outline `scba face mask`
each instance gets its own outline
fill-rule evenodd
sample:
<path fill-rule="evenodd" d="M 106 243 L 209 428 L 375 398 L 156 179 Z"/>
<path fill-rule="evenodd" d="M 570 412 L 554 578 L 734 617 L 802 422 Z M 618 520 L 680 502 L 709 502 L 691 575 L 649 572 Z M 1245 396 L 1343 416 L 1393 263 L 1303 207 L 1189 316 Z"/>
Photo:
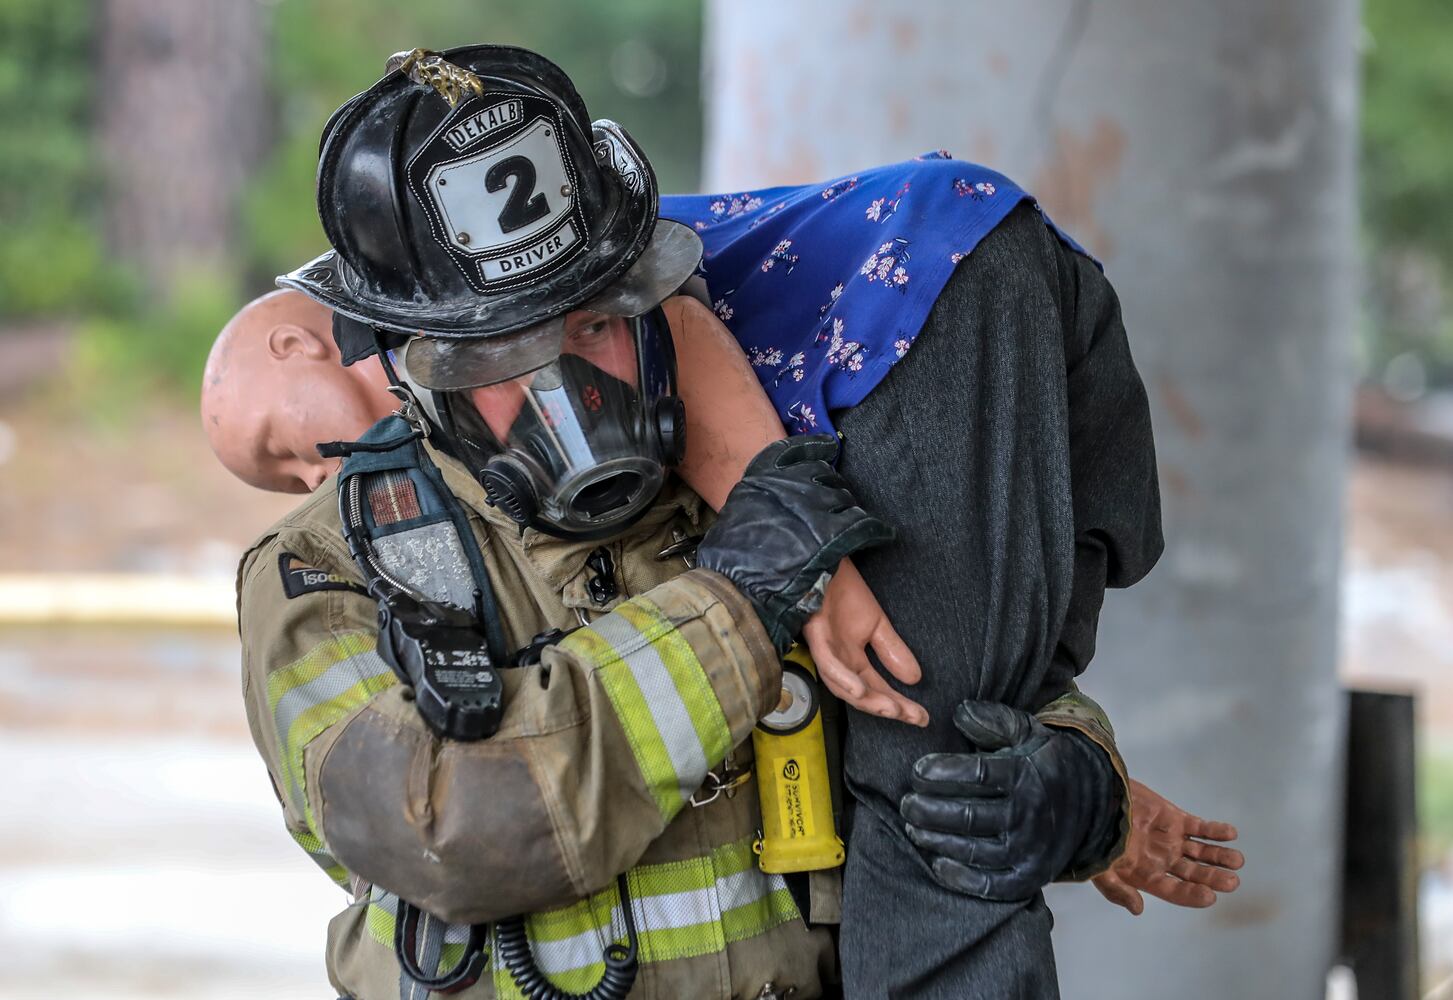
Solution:
<path fill-rule="evenodd" d="M 485 488 L 488 499 L 518 523 L 564 538 L 594 539 L 615 534 L 639 518 L 660 493 L 667 469 L 680 461 L 684 450 L 684 407 L 675 394 L 675 356 L 664 314 L 656 307 L 640 317 L 622 317 L 581 310 L 505 337 L 479 340 L 414 339 L 400 353 L 401 373 L 419 390 L 429 393 L 443 436 Z"/>

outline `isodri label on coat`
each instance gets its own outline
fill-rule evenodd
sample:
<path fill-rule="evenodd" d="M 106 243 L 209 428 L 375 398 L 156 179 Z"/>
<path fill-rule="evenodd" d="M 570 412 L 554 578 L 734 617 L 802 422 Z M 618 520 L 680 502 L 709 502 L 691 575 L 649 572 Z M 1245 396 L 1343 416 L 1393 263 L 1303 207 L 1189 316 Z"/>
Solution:
<path fill-rule="evenodd" d="M 795 757 L 774 758 L 773 765 L 777 778 L 777 800 L 779 816 L 783 837 L 789 840 L 810 838 L 816 835 L 816 827 L 811 805 L 811 788 L 807 772 Z"/>
<path fill-rule="evenodd" d="M 315 567 L 302 561 L 294 553 L 282 552 L 279 558 L 279 571 L 284 592 L 289 599 L 294 599 L 308 594 L 333 590 L 344 590 L 367 595 L 366 589 L 344 577 Z"/>

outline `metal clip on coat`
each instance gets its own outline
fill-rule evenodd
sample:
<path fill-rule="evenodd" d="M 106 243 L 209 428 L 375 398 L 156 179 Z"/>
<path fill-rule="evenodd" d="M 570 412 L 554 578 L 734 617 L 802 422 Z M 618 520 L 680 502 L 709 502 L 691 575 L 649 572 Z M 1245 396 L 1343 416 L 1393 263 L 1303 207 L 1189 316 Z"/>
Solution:
<path fill-rule="evenodd" d="M 845 847 L 835 830 L 826 750 L 816 666 L 800 643 L 787 652 L 783 666 L 782 693 L 777 709 L 760 720 L 752 735 L 763 825 L 761 837 L 754 845 L 762 872 L 784 874 L 835 868 L 845 863 Z"/>

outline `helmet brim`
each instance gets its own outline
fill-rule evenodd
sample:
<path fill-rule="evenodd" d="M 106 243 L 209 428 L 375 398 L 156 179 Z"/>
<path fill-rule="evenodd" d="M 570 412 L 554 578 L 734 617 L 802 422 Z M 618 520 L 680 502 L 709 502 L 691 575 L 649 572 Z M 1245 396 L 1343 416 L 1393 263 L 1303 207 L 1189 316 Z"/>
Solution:
<path fill-rule="evenodd" d="M 507 331 L 465 333 L 453 327 L 444 329 L 407 324 L 407 319 L 426 320 L 421 316 L 406 317 L 385 308 L 369 308 L 349 291 L 351 269 L 336 251 L 330 250 L 291 272 L 277 277 L 278 286 L 294 289 L 328 306 L 347 321 L 335 321 L 335 334 L 347 365 L 376 353 L 371 328 L 376 327 L 400 333 L 453 339 L 500 335 Z M 645 313 L 678 290 L 693 275 L 702 256 L 702 240 L 691 228 L 670 220 L 659 219 L 643 251 L 621 277 L 599 293 L 566 309 L 584 308 L 610 315 L 637 316 Z"/>
<path fill-rule="evenodd" d="M 506 334 L 584 306 L 626 316 L 642 315 L 686 282 L 700 261 L 702 245 L 694 230 L 658 217 L 659 204 L 654 177 L 642 151 L 622 128 L 606 119 L 593 122 L 594 152 L 603 175 L 614 177 L 608 218 L 585 250 L 559 270 L 508 291 L 479 296 L 451 308 L 440 303 L 389 299 L 370 290 L 366 281 L 334 250 L 277 279 L 278 285 L 300 291 L 345 316 L 374 327 L 406 334 L 445 338 L 479 338 Z"/>

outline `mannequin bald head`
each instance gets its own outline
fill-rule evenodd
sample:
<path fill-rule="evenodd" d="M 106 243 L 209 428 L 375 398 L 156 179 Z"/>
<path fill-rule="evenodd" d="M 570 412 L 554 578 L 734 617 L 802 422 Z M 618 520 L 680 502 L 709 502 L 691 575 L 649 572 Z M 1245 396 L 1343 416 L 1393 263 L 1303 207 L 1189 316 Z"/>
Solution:
<path fill-rule="evenodd" d="M 316 452 L 316 442 L 355 439 L 370 425 L 396 408 L 380 365 L 367 362 L 344 368 L 331 334 L 333 314 L 325 307 L 294 291 L 277 291 L 246 304 L 221 331 L 208 358 L 203 380 L 201 407 L 203 423 L 214 453 L 230 471 L 251 485 L 264 489 L 298 493 L 310 492 L 337 469 L 338 460 L 323 460 Z"/>

